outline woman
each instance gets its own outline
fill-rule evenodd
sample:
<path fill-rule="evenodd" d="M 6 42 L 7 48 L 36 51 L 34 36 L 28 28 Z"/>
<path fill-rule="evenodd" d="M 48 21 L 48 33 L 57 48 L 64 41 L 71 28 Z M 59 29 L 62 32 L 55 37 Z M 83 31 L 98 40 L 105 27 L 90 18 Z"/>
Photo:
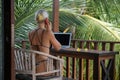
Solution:
<path fill-rule="evenodd" d="M 51 24 L 48 19 L 48 13 L 44 10 L 40 10 L 36 12 L 35 15 L 35 19 L 38 24 L 38 27 L 30 32 L 29 33 L 29 40 L 31 45 L 31 49 L 43 52 L 47 54 L 49 54 L 51 44 L 55 50 L 59 50 L 61 48 L 61 44 L 57 41 L 53 33 L 52 29 Z M 41 72 L 46 71 L 46 62 L 48 59 L 47 57 L 41 56 L 36 55 L 37 70 L 37 72 Z"/>

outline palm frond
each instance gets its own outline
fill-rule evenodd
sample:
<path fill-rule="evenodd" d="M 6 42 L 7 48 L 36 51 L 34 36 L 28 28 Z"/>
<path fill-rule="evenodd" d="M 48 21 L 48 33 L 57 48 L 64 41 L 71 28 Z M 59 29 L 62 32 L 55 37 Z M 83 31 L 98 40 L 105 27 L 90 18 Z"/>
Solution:
<path fill-rule="evenodd" d="M 48 1 L 49 0 L 38 0 L 40 1 L 36 0 L 22 0 L 24 1 L 20 0 L 16 0 L 15 3 L 15 28 L 18 28 L 24 24 L 28 24 L 29 22 L 33 22 L 34 24 L 34 17 L 33 17 L 35 12 L 40 9 L 42 8 L 43 9 L 50 9 L 52 4 L 52 0 L 49 1 L 49 4 Z"/>
<path fill-rule="evenodd" d="M 80 17 L 84 19 L 86 21 L 84 21 L 87 26 L 88 27 L 79 27 L 78 25 L 78 29 L 76 35 L 76 36 L 81 39 L 96 40 L 100 40 L 115 41 L 120 41 L 120 29 L 119 28 L 115 28 L 114 25 L 101 21 L 90 16 L 86 15 L 81 15 Z"/>
<path fill-rule="evenodd" d="M 120 23 L 120 14 L 119 16 L 120 12 L 120 9 L 119 11 L 120 5 L 119 7 L 120 1 L 118 0 L 108 0 L 110 1 L 106 0 L 90 0 L 88 4 L 87 3 L 87 7 L 86 14 L 88 14 L 97 18 L 103 21 L 118 25 L 120 25 L 119 21 Z"/>

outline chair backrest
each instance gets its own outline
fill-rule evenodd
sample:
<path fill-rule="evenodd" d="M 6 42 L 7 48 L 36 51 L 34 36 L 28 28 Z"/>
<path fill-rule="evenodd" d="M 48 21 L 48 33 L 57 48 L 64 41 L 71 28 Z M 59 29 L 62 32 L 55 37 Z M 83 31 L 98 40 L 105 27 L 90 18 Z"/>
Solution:
<path fill-rule="evenodd" d="M 32 73 L 32 53 L 27 51 L 27 50 L 18 49 L 14 49 L 14 54 L 15 58 L 14 56 L 15 65 L 15 69 L 17 72 L 24 73 Z"/>
<path fill-rule="evenodd" d="M 22 49 L 16 49 L 15 47 L 14 52 L 15 59 L 14 57 L 15 65 L 15 69 L 18 74 L 20 73 L 21 74 L 31 74 L 33 77 L 33 79 L 31 80 L 35 80 L 36 76 L 42 76 L 48 74 L 57 73 L 57 77 L 58 75 L 61 76 L 62 76 L 62 66 L 63 60 L 59 58 L 45 53 L 37 51 Z M 37 54 L 43 56 L 44 56 L 48 57 L 48 61 L 46 62 L 47 66 L 47 71 L 45 72 L 36 72 L 36 66 L 37 68 L 36 59 L 35 55 Z"/>

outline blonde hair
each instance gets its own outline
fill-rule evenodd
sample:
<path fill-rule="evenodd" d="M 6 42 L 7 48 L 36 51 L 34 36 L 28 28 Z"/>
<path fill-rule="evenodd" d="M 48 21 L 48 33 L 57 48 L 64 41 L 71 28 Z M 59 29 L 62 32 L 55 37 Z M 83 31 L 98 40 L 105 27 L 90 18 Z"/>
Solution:
<path fill-rule="evenodd" d="M 45 20 L 45 19 L 49 17 L 48 12 L 43 9 L 36 11 L 35 14 L 35 19 L 37 22 L 41 22 Z"/>

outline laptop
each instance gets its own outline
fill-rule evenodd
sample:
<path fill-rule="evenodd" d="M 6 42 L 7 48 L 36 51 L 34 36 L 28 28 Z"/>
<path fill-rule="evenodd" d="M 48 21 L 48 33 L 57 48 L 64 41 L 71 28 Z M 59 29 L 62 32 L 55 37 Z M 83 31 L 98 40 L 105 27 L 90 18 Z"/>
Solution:
<path fill-rule="evenodd" d="M 72 33 L 61 33 L 57 32 L 59 33 L 54 33 L 55 37 L 61 44 L 62 48 L 70 48 L 71 39 L 72 35 Z"/>

